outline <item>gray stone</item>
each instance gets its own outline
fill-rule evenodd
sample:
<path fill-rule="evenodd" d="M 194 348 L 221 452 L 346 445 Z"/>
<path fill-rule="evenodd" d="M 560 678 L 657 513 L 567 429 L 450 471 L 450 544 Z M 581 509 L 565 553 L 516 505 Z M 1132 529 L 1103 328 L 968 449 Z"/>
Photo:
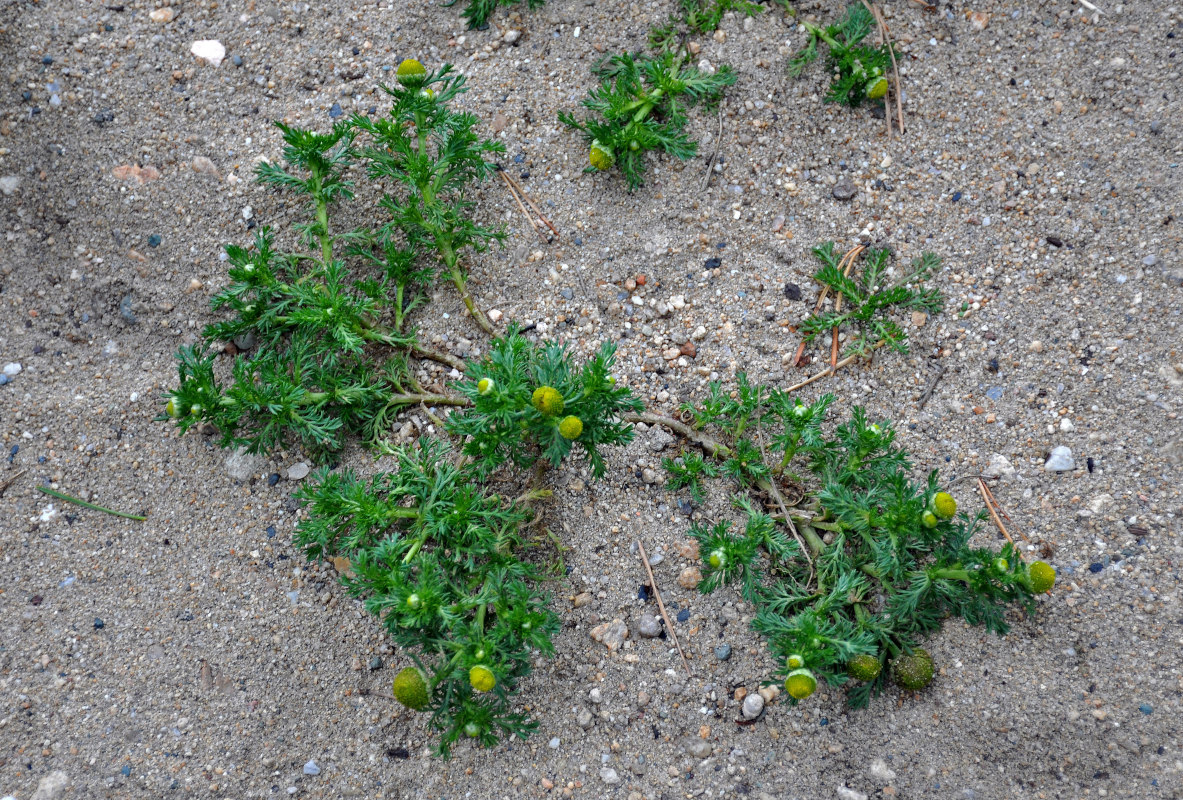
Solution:
<path fill-rule="evenodd" d="M 714 656 L 720 661 L 726 661 L 732 656 L 732 648 L 727 642 L 714 647 Z"/>
<path fill-rule="evenodd" d="M 600 770 L 600 777 L 604 783 L 612 785 L 619 784 L 621 780 L 617 772 L 613 768 L 605 767 Z"/>
<path fill-rule="evenodd" d="M 315 776 L 320 774 L 321 769 L 314 760 L 311 760 L 305 764 L 303 768 L 303 773 L 306 775 Z"/>
<path fill-rule="evenodd" d="M 744 698 L 742 706 L 742 713 L 745 719 L 755 719 L 763 712 L 765 704 L 764 698 L 759 693 L 751 693 Z"/>
<path fill-rule="evenodd" d="M 262 472 L 267 464 L 265 458 L 259 455 L 248 453 L 245 447 L 240 447 L 233 452 L 226 456 L 224 463 L 228 476 L 235 480 L 243 481 L 248 480 Z"/>
<path fill-rule="evenodd" d="M 1147 256 L 1143 259 L 1143 264 L 1148 267 L 1152 267 L 1156 265 L 1158 261 L 1157 256 L 1152 254 Z"/>
<path fill-rule="evenodd" d="M 0 193 L 4 196 L 12 196 L 18 190 L 21 180 L 17 175 L 0 177 Z"/>
<path fill-rule="evenodd" d="M 995 453 L 991 455 L 988 465 L 984 473 L 984 477 L 1009 478 L 1014 476 L 1015 470 L 1007 458 L 1000 454 Z"/>
<path fill-rule="evenodd" d="M 20 373 L 23 368 L 21 364 L 16 362 L 9 362 L 3 366 L 2 374 L 8 377 L 14 377 Z"/>
<path fill-rule="evenodd" d="M 1044 466 L 1045 471 L 1053 472 L 1072 471 L 1075 467 L 1071 449 L 1066 446 L 1061 445 L 1053 448 Z"/>
<path fill-rule="evenodd" d="M 619 649 L 628 636 L 628 626 L 620 619 L 615 619 L 595 627 L 591 632 L 591 636 L 595 641 L 599 642 L 613 652 Z"/>
<path fill-rule="evenodd" d="M 844 786 L 839 786 L 837 789 L 837 793 L 839 800 L 868 800 L 868 796 L 864 793 L 858 791 Z"/>
<path fill-rule="evenodd" d="M 35 792 L 30 800 L 56 800 L 62 796 L 69 783 L 69 776 L 61 770 L 53 772 L 41 779 Z"/>
<path fill-rule="evenodd" d="M 638 624 L 638 632 L 640 637 L 645 638 L 655 638 L 661 635 L 662 629 L 661 624 L 655 616 L 646 612 L 641 617 Z"/>
<path fill-rule="evenodd" d="M 858 192 L 853 182 L 848 179 L 843 178 L 836 183 L 832 190 L 832 196 L 839 201 L 849 201 L 853 199 Z"/>
<path fill-rule="evenodd" d="M 252 330 L 238 336 L 234 337 L 233 342 L 236 348 L 243 352 L 251 349 L 257 344 L 257 336 Z"/>
<path fill-rule="evenodd" d="M 119 306 L 120 315 L 128 322 L 132 324 L 137 324 L 138 320 L 133 308 L 133 299 L 131 294 L 127 294 L 121 300 Z"/>
<path fill-rule="evenodd" d="M 298 462 L 288 468 L 288 480 L 297 481 L 304 479 L 310 474 L 310 466 L 305 462 Z"/>
<path fill-rule="evenodd" d="M 685 741 L 683 745 L 684 750 L 690 755 L 696 758 L 703 759 L 710 757 L 712 753 L 713 749 L 709 742 L 697 737 L 688 737 Z"/>
<path fill-rule="evenodd" d="M 871 777 L 882 784 L 889 784 L 896 779 L 896 773 L 890 769 L 883 759 L 874 759 L 869 766 L 868 771 Z"/>
<path fill-rule="evenodd" d="M 594 724 L 594 718 L 591 712 L 585 708 L 581 708 L 577 715 L 577 723 L 581 729 L 586 730 L 590 729 Z"/>

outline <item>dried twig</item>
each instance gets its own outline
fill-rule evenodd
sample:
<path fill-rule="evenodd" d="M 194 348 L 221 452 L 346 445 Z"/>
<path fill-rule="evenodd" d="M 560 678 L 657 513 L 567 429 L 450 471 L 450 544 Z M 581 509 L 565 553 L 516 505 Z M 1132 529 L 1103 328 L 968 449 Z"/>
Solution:
<path fill-rule="evenodd" d="M 801 548 L 801 552 L 809 565 L 810 571 L 810 585 L 815 578 L 813 559 L 808 547 L 798 531 L 788 511 L 776 482 L 776 475 L 766 481 L 770 493 L 776 502 L 783 516 L 783 520 Z M 767 463 L 767 456 L 762 436 L 757 439 L 762 458 Z"/>
<path fill-rule="evenodd" d="M 543 213 L 520 184 L 510 175 L 504 170 L 500 170 L 503 177 L 516 195 L 520 195 L 534 212 L 537 216 L 538 220 L 549 228 L 555 238 L 558 238 L 560 234 L 555 227 Z M 540 235 L 544 240 L 549 241 L 540 231 Z M 536 225 L 534 229 L 539 230 Z"/>
<path fill-rule="evenodd" d="M 845 254 L 838 264 L 838 269 L 843 270 L 845 265 L 852 255 L 856 256 L 864 250 L 864 245 L 858 245 Z M 812 313 L 816 315 L 821 309 L 830 289 L 829 285 L 823 285 Z M 793 360 L 793 365 L 799 367 L 803 366 L 801 360 L 804 354 L 805 346 L 804 341 L 802 341 Z M 845 274 L 849 275 L 849 269 Z"/>
<path fill-rule="evenodd" d="M 853 267 L 854 262 L 865 247 L 860 245 L 854 248 L 843 257 L 846 264 L 843 274 L 845 277 L 849 277 Z M 832 331 L 831 364 L 831 374 L 836 372 L 838 357 L 838 343 L 839 331 L 836 325 Z M 836 293 L 835 306 L 835 314 L 840 312 L 843 300 L 843 296 L 840 292 Z M 842 268 L 842 261 L 838 266 Z"/>
<path fill-rule="evenodd" d="M 662 597 L 655 580 L 651 565 L 639 537 L 637 540 L 638 550 L 647 571 L 653 592 L 658 604 L 659 610 L 671 637 L 672 637 L 681 657 L 688 676 L 692 676 L 692 672 L 685 655 L 680 645 L 674 628 L 667 613 Z"/>
<path fill-rule="evenodd" d="M 41 492 L 61 500 L 94 510 L 100 511 L 115 516 L 140 521 L 146 521 L 147 517 L 115 510 L 87 502 L 70 496 L 45 486 L 37 486 L 36 489 Z"/>
<path fill-rule="evenodd" d="M 723 107 L 723 103 L 720 101 L 718 111 L 718 128 L 715 141 L 715 147 L 707 166 L 702 188 L 705 191 L 709 185 L 713 168 L 722 145 Z"/>
<path fill-rule="evenodd" d="M 931 380 L 926 388 L 918 398 L 918 408 L 922 409 L 926 405 L 937 385 L 947 370 L 946 365 L 940 365 L 936 373 Z"/>
<path fill-rule="evenodd" d="M 22 469 L 2 483 L 0 483 L 0 498 L 11 485 L 28 471 L 27 469 Z"/>
<path fill-rule="evenodd" d="M 881 38 L 887 46 L 893 69 L 894 91 L 897 107 L 899 131 L 903 135 L 905 128 L 902 107 L 902 98 L 898 65 L 896 61 L 888 27 L 880 9 L 866 0 L 862 2 L 875 19 L 879 29 Z M 890 116 L 886 114 L 884 118 L 888 119 L 888 129 L 890 138 Z"/>
<path fill-rule="evenodd" d="M 787 393 L 793 392 L 805 387 L 821 379 L 832 375 L 839 369 L 859 359 L 861 355 L 856 353 L 845 358 L 823 371 L 814 375 L 807 379 L 789 387 L 783 391 Z M 878 349 L 887 343 L 885 340 L 881 340 L 871 347 L 871 351 Z"/>
<path fill-rule="evenodd" d="M 1008 541 L 1013 545 L 1014 541 L 999 515 L 1006 518 L 1009 522 L 1010 519 L 1001 508 L 997 501 L 981 476 L 978 476 L 978 483 L 979 490 L 986 505 L 987 509 L 996 525 Z M 1028 538 L 1020 531 L 1024 539 Z"/>

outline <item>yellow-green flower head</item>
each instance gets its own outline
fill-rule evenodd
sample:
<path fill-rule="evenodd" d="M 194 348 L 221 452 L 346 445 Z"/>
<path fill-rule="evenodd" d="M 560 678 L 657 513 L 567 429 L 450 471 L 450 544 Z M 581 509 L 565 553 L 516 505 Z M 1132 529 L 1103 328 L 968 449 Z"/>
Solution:
<path fill-rule="evenodd" d="M 615 161 L 615 158 L 611 150 L 597 140 L 593 140 L 590 146 L 589 153 L 589 161 L 591 166 L 599 171 L 606 171 L 612 167 Z"/>
<path fill-rule="evenodd" d="M 174 398 L 170 398 L 166 404 L 166 414 L 170 417 L 174 418 L 179 418 L 182 414 L 180 406 L 177 402 L 175 396 Z"/>
<path fill-rule="evenodd" d="M 791 697 L 798 700 L 806 699 L 815 692 L 817 684 L 816 678 L 810 670 L 801 668 L 792 671 L 787 677 L 785 683 L 786 690 Z"/>
<path fill-rule="evenodd" d="M 1050 592 L 1055 583 L 1056 575 L 1055 569 L 1045 562 L 1041 561 L 1036 561 L 1029 566 L 1028 570 L 1031 580 L 1031 587 L 1033 592 L 1037 593 L 1043 593 Z"/>
<path fill-rule="evenodd" d="M 465 724 L 464 729 L 465 734 L 470 738 L 478 738 L 482 733 L 482 728 L 477 722 L 469 722 Z"/>
<path fill-rule="evenodd" d="M 426 676 L 421 669 L 414 667 L 407 667 L 398 673 L 394 679 L 392 692 L 394 696 L 402 705 L 413 710 L 421 711 L 429 704 L 429 697 Z"/>
<path fill-rule="evenodd" d="M 413 593 L 407 597 L 406 603 L 407 607 L 412 610 L 419 610 L 422 606 L 422 601 L 420 596 L 416 593 Z"/>
<path fill-rule="evenodd" d="M 577 416 L 567 416 L 559 423 L 559 431 L 561 436 L 568 440 L 575 440 L 583 433 L 583 423 Z"/>
<path fill-rule="evenodd" d="M 479 395 L 486 396 L 493 392 L 496 387 L 494 379 L 490 377 L 484 377 L 479 380 L 477 384 Z"/>
<path fill-rule="evenodd" d="M 895 659 L 892 663 L 892 676 L 898 685 L 905 689 L 917 691 L 927 686 L 932 680 L 934 673 L 934 667 L 931 657 L 924 649 L 916 648 L 911 655 L 905 656 Z"/>
<path fill-rule="evenodd" d="M 850 659 L 847 663 L 847 671 L 850 676 L 860 681 L 869 682 L 875 680 L 880 674 L 882 666 L 878 658 L 868 654 L 859 654 Z"/>
<path fill-rule="evenodd" d="M 422 63 L 415 59 L 405 59 L 399 65 L 396 72 L 396 77 L 399 83 L 406 87 L 417 87 L 422 85 L 426 78 L 427 74 L 426 70 Z"/>
<path fill-rule="evenodd" d="M 419 96 L 429 100 L 435 99 L 435 94 L 434 90 L 429 87 L 423 87 L 418 93 Z"/>
<path fill-rule="evenodd" d="M 956 500 L 947 492 L 939 492 L 934 496 L 932 505 L 934 513 L 939 517 L 945 519 L 950 519 L 956 514 L 957 508 Z"/>
<path fill-rule="evenodd" d="M 879 99 L 884 97 L 888 90 L 888 81 L 886 77 L 882 76 L 872 78 L 866 85 L 865 90 L 866 96 L 871 99 Z"/>
<path fill-rule="evenodd" d="M 786 661 L 786 666 L 791 670 L 802 668 L 805 663 L 803 656 L 799 654 L 790 654 Z"/>
<path fill-rule="evenodd" d="M 481 665 L 475 665 L 470 669 L 469 678 L 471 686 L 477 691 L 482 692 L 487 692 L 492 690 L 496 684 L 496 680 L 493 672 L 488 667 Z"/>
<path fill-rule="evenodd" d="M 723 567 L 726 563 L 726 553 L 721 549 L 716 549 L 709 555 L 708 562 L 711 567 L 718 569 Z"/>
<path fill-rule="evenodd" d="M 937 516 L 932 512 L 926 510 L 922 515 L 922 523 L 929 528 L 935 528 L 939 521 Z"/>
<path fill-rule="evenodd" d="M 559 391 L 549 386 L 541 386 L 534 390 L 531 400 L 533 406 L 542 413 L 549 416 L 556 416 L 562 412 L 565 406 L 563 398 Z"/>

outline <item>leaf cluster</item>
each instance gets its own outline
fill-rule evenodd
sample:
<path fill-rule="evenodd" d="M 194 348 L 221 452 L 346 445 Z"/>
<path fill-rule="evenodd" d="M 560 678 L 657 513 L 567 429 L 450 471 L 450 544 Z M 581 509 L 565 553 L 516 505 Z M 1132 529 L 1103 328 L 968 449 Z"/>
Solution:
<path fill-rule="evenodd" d="M 580 130 L 590 145 L 601 147 L 611 154 L 611 162 L 618 165 L 631 191 L 643 185 L 646 152 L 660 150 L 680 160 L 688 160 L 697 153 L 697 144 L 685 132 L 687 110 L 697 104 L 713 104 L 721 98 L 724 89 L 735 82 L 736 74 L 724 64 L 713 74 L 703 73 L 695 66 L 684 64 L 685 53 L 663 52 L 651 57 L 638 54 L 615 55 L 600 62 L 594 70 L 602 83 L 589 92 L 582 104 L 593 113 L 583 122 L 570 113 L 560 111 L 559 120 L 572 128 Z M 589 166 L 585 172 L 598 171 L 596 166 Z"/>
<path fill-rule="evenodd" d="M 1019 552 L 1009 543 L 999 551 L 970 545 L 986 514 L 940 518 L 932 513 L 940 484 L 936 470 L 921 482 L 911 479 L 912 463 L 896 442 L 890 421 L 873 422 L 856 406 L 849 420 L 831 428 L 825 417 L 834 397 L 826 394 L 808 406 L 775 389 L 753 386 L 741 374 L 737 391 L 729 397 L 714 383 L 702 404 L 691 408 L 696 428 L 711 432 L 714 457 L 739 487 L 735 502 L 746 520 L 742 534 L 733 531 L 730 521 L 694 525 L 689 533 L 699 542 L 703 563 L 703 593 L 734 583 L 758 611 L 753 623 L 782 664 L 798 655 L 809 669 L 835 686 L 848 683 L 847 664 L 855 655 L 872 655 L 883 664 L 908 653 L 952 616 L 1004 635 L 1009 609 L 1035 610 L 1031 578 Z M 888 670 L 871 682 L 855 681 L 847 697 L 852 706 L 861 706 L 883 689 Z M 760 467 L 726 468 L 743 454 L 763 454 Z M 670 488 L 702 486 L 677 473 Z M 792 670 L 786 665 L 778 674 L 783 677 Z"/>
<path fill-rule="evenodd" d="M 457 460 L 447 443 L 425 438 L 417 444 L 394 448 L 395 468 L 365 480 L 347 470 L 337 473 L 321 469 L 298 494 L 309 514 L 295 530 L 295 540 L 312 558 L 345 557 L 349 566 L 341 582 L 379 618 L 391 636 L 429 676 L 430 723 L 441 735 L 438 750 L 445 758 L 460 737 L 474 738 L 487 747 L 497 743 L 500 733 L 525 738 L 536 725 L 511 706 L 518 682 L 530 672 L 534 654 L 553 654 L 552 639 L 561 626 L 539 586 L 543 578 L 534 565 L 522 560 L 517 552 L 529 544 L 524 531 L 534 512 L 523 504 L 487 493 L 473 462 Z M 478 664 L 490 669 L 497 680 L 492 692 L 477 691 L 469 681 L 469 670 Z"/>
<path fill-rule="evenodd" d="M 458 390 L 473 403 L 470 411 L 449 417 L 448 431 L 464 438 L 463 452 L 475 461 L 477 472 L 486 476 L 506 462 L 521 468 L 531 467 L 539 458 L 553 468 L 578 446 L 586 458 L 594 478 L 603 477 L 606 467 L 600 448 L 606 445 L 623 445 L 632 440 L 632 428 L 620 419 L 625 412 L 642 410 L 641 402 L 626 387 L 618 386 L 610 371 L 615 361 L 615 346 L 607 342 L 577 370 L 566 347 L 553 341 L 543 346 L 534 345 L 512 328 L 504 338 L 496 340 L 484 361 L 470 365 Z M 532 404 L 533 392 L 540 387 L 552 387 L 563 399 L 563 410 L 557 414 L 545 414 Z M 572 440 L 560 434 L 561 421 L 574 415 L 581 423 L 581 433 Z M 483 393 L 480 388 L 483 380 L 488 388 Z"/>
<path fill-rule="evenodd" d="M 492 334 L 492 326 L 475 305 L 466 286 L 466 276 L 460 258 L 466 247 L 479 252 L 506 238 L 502 228 L 479 225 L 472 217 L 474 203 L 467 195 L 468 188 L 489 178 L 498 168 L 487 156 L 505 153 L 502 143 L 480 138 L 476 130 L 480 121 L 474 114 L 455 110 L 450 103 L 467 91 L 466 78 L 456 72 L 449 63 L 414 84 L 382 87 L 393 100 L 389 115 L 377 119 L 359 115 L 350 122 L 357 131 L 367 134 L 371 143 L 364 148 L 368 177 L 389 189 L 380 204 L 390 215 L 390 220 L 378 228 L 378 241 L 389 241 L 402 236 L 416 251 L 433 253 L 443 274 L 452 280 L 470 312 L 485 331 Z"/>
<path fill-rule="evenodd" d="M 509 6 L 516 5 L 521 0 L 469 0 L 462 12 L 462 16 L 467 20 L 469 29 L 485 29 L 488 25 L 488 19 L 499 6 Z M 529 10 L 533 11 L 545 5 L 545 0 L 525 0 Z M 454 5 L 456 0 L 443 4 L 449 6 Z"/>
<path fill-rule="evenodd" d="M 875 21 L 870 11 L 860 2 L 849 6 L 842 17 L 834 24 L 822 28 L 807 22 L 802 24 L 808 37 L 806 43 L 789 62 L 788 71 L 791 76 L 799 77 L 807 66 L 819 57 L 819 44 L 825 44 L 828 50 L 827 67 L 831 75 L 831 85 L 824 100 L 856 107 L 869 97 L 874 99 L 875 95 L 871 88 L 877 80 L 887 75 L 891 66 L 892 53 L 887 42 L 878 46 L 863 45 L 863 41 L 875 26 Z"/>
<path fill-rule="evenodd" d="M 811 251 L 824 264 L 814 276 L 816 280 L 844 299 L 844 307 L 814 314 L 798 327 L 808 345 L 819 335 L 837 328 L 852 328 L 845 354 L 867 357 L 879 343 L 901 353 L 908 353 L 907 334 L 889 314 L 899 311 L 921 311 L 931 314 L 940 313 L 945 303 L 939 290 L 923 285 L 940 269 L 941 259 L 928 251 L 912 261 L 911 271 L 899 279 L 889 283 L 890 250 L 872 249 L 863 252 L 864 265 L 862 276 L 847 276 L 840 267 L 841 256 L 835 251 L 833 242 L 824 242 Z"/>

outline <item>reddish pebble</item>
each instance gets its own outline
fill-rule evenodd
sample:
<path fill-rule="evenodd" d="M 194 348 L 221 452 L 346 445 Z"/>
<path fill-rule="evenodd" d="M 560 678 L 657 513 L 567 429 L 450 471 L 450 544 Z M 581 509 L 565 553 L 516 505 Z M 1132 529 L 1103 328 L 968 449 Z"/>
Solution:
<path fill-rule="evenodd" d="M 636 282 L 637 286 L 642 286 L 646 285 L 647 279 L 646 275 L 642 274 L 638 274 L 636 277 Z"/>

